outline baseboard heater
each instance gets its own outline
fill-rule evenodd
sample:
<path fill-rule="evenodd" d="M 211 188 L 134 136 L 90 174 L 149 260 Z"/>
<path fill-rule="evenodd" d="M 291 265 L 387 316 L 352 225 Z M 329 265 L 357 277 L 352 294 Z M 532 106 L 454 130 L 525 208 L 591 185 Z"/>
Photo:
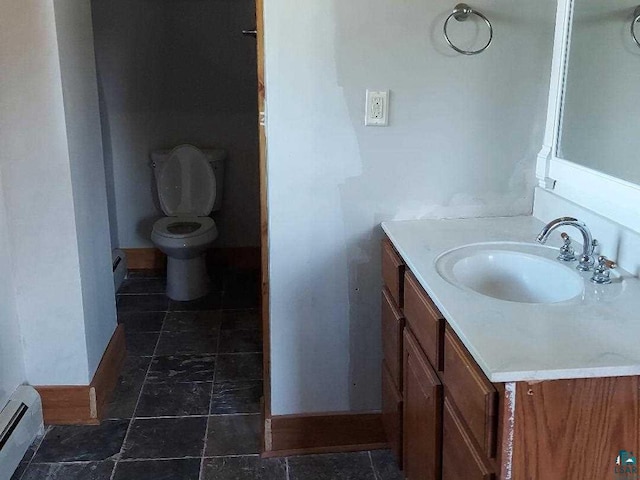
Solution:
<path fill-rule="evenodd" d="M 26 452 L 37 435 L 43 433 L 43 417 L 41 400 L 36 390 L 29 386 L 20 386 L 16 390 L 5 407 L 0 412 L 0 480 L 9 480 Z"/>

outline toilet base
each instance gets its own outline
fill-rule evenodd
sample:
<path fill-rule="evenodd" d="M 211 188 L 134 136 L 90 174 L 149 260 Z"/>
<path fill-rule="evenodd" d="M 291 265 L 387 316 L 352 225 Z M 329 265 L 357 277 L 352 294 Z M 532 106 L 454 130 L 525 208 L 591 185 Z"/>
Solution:
<path fill-rule="evenodd" d="M 167 257 L 167 289 L 166 294 L 170 299 L 178 301 L 185 301 L 194 300 L 204 296 L 210 291 L 211 286 L 211 282 L 206 269 L 205 254 L 189 259 L 181 259 L 173 257 Z"/>

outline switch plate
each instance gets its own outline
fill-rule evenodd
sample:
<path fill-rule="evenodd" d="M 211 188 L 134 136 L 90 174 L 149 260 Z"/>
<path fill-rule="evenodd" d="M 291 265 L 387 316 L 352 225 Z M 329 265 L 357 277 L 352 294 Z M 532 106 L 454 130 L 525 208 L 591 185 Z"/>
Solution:
<path fill-rule="evenodd" d="M 388 126 L 389 95 L 389 90 L 381 91 L 366 90 L 366 96 L 365 126 Z"/>

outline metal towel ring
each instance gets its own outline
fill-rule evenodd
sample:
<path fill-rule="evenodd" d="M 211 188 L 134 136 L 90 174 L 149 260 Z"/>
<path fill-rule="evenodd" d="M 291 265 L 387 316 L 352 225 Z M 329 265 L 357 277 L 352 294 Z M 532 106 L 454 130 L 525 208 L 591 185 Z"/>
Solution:
<path fill-rule="evenodd" d="M 466 55 L 475 55 L 480 53 L 487 49 L 492 42 L 493 36 L 493 29 L 491 24 L 487 17 L 481 13 L 473 9 L 468 5 L 463 3 L 456 5 L 452 13 L 446 18 L 443 29 L 444 38 L 450 47 L 459 53 Z M 461 49 L 454 45 L 449 38 L 447 30 L 448 24 L 451 19 L 454 18 L 458 21 L 466 21 L 472 14 L 474 14 L 481 18 L 489 28 L 489 39 L 485 46 L 478 50 L 472 51 Z"/>
<path fill-rule="evenodd" d="M 640 6 L 638 6 L 634 11 L 634 18 L 631 24 L 630 30 L 632 37 L 636 44 L 640 47 L 640 41 L 637 36 L 635 31 L 635 27 L 638 22 L 640 22 Z"/>

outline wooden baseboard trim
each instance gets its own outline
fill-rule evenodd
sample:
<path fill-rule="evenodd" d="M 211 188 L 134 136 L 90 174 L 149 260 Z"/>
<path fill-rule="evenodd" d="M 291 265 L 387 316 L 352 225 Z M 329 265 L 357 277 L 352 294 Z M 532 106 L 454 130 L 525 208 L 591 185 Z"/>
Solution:
<path fill-rule="evenodd" d="M 261 256 L 259 247 L 229 247 L 227 248 L 214 248 L 208 251 L 208 261 L 213 265 L 222 265 L 245 269 L 259 269 L 261 265 Z M 126 255 L 128 268 L 132 269 L 155 270 L 163 270 L 166 266 L 166 255 L 156 248 L 122 248 Z"/>
<path fill-rule="evenodd" d="M 126 354 L 125 338 L 123 325 L 118 325 L 107 347 L 90 385 L 35 386 L 42 400 L 44 419 L 45 423 L 51 425 L 98 425 L 106 413 L 106 408 L 111 398 L 119 377 Z"/>
<path fill-rule="evenodd" d="M 117 326 L 107 347 L 90 385 L 95 393 L 95 407 L 97 418 L 101 420 L 105 417 L 108 405 L 116 386 L 127 354 L 124 325 L 121 324 Z"/>
<path fill-rule="evenodd" d="M 92 396 L 91 387 L 87 385 L 82 385 L 78 386 L 34 386 L 41 398 L 45 425 L 91 425 L 99 424 L 99 420 L 92 405 L 95 405 L 95 397 Z"/>
<path fill-rule="evenodd" d="M 331 453 L 388 448 L 380 413 L 329 413 L 302 415 L 294 415 L 274 416 L 265 420 L 265 450 L 262 457 L 271 457 L 317 453 Z"/>
<path fill-rule="evenodd" d="M 166 256 L 159 250 L 155 248 L 122 248 L 126 256 L 127 263 L 127 267 L 131 269 L 147 269 L 160 270 L 166 268 Z"/>

